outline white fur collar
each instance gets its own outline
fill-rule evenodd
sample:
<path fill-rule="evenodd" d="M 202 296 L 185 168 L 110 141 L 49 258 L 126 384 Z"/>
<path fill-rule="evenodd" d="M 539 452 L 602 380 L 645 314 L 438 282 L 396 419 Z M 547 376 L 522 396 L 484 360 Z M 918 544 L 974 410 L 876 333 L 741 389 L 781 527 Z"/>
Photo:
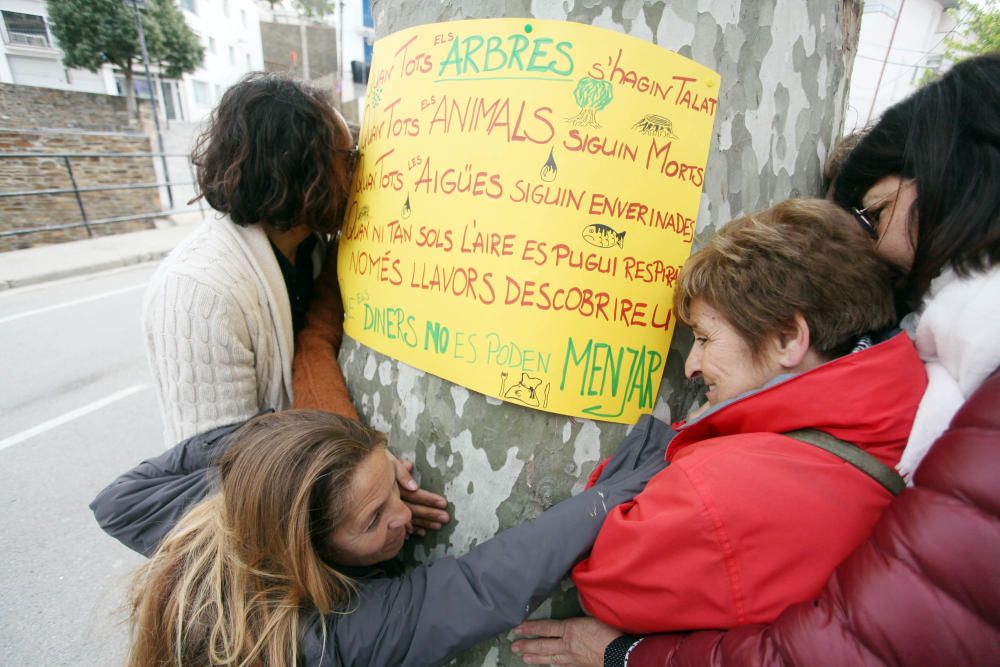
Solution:
<path fill-rule="evenodd" d="M 915 346 L 928 371 L 928 386 L 918 409 L 911 434 L 898 467 L 899 471 L 909 480 L 934 441 L 948 426 L 955 413 L 962 404 L 1000 364 L 1000 265 L 962 278 L 949 268 L 933 281 L 923 306 L 915 332 Z"/>

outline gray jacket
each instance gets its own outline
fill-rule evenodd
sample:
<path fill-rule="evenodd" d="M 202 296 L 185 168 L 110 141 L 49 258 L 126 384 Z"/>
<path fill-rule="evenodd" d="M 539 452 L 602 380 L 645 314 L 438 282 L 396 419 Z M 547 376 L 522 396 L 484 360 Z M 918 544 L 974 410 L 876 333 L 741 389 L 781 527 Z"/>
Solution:
<path fill-rule="evenodd" d="M 665 447 L 673 432 L 664 423 L 645 416 L 630 433 L 591 489 L 553 506 L 536 519 L 512 528 L 479 545 L 460 558 L 448 557 L 415 568 L 403 576 L 359 580 L 359 597 L 348 614 L 310 615 L 300 643 L 304 664 L 331 667 L 366 665 L 376 667 L 437 665 L 477 643 L 517 625 L 554 589 L 574 563 L 590 549 L 608 511 L 631 498 L 664 466 Z M 219 428 L 188 440 L 121 476 L 95 498 L 90 506 L 102 528 L 130 548 L 149 556 L 188 508 L 217 489 L 217 472 L 213 465 L 231 441 L 235 426 Z"/>

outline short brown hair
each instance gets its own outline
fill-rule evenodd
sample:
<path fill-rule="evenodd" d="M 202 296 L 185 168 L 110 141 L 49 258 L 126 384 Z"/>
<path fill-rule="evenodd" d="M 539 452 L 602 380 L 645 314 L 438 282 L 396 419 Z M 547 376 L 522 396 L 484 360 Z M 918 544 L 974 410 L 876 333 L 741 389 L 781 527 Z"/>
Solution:
<path fill-rule="evenodd" d="M 755 357 L 759 357 L 769 336 L 780 332 L 792 323 L 797 312 L 802 314 L 808 324 L 812 348 L 829 359 L 848 352 L 858 336 L 891 325 L 895 318 L 888 269 L 876 256 L 870 240 L 846 212 L 825 199 L 789 200 L 761 212 L 733 220 L 687 261 L 679 276 L 673 304 L 679 321 L 691 325 L 691 303 L 699 298 L 721 312 L 746 341 Z"/>
<path fill-rule="evenodd" d="M 227 214 L 233 222 L 242 226 L 264 222 L 281 231 L 302 224 L 317 232 L 334 232 L 340 227 L 349 193 L 352 167 L 349 156 L 355 143 L 345 121 L 333 107 L 323 92 L 282 74 L 251 73 L 227 90 L 212 115 L 207 129 L 200 137 L 192 155 L 200 193 L 215 210 Z"/>

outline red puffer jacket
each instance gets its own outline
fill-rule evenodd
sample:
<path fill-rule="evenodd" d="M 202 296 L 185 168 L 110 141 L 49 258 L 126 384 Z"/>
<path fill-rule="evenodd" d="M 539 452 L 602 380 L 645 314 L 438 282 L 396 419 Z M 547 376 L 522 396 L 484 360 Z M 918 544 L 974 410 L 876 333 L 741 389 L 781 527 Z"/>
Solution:
<path fill-rule="evenodd" d="M 839 566 L 817 599 L 789 607 L 770 625 L 751 625 L 727 631 L 656 635 L 643 639 L 628 656 L 628 667 L 703 665 L 806 665 L 812 666 L 922 665 L 947 666 L 1000 664 L 1000 371 L 985 382 L 956 415 L 949 430 L 941 436 L 915 475 L 915 485 L 896 498 L 876 525 L 872 537 Z"/>
<path fill-rule="evenodd" d="M 720 406 L 680 428 L 665 453 L 670 466 L 652 478 L 640 495 L 610 512 L 588 558 L 577 564 L 572 573 L 583 607 L 600 621 L 626 632 L 643 634 L 729 627 L 772 622 L 788 605 L 811 599 L 821 591 L 831 572 L 868 537 L 893 496 L 872 478 L 830 453 L 787 437 L 786 432 L 812 427 L 854 444 L 889 467 L 898 463 L 927 382 L 925 369 L 906 333 L 899 333 L 888 340 L 762 388 Z"/>

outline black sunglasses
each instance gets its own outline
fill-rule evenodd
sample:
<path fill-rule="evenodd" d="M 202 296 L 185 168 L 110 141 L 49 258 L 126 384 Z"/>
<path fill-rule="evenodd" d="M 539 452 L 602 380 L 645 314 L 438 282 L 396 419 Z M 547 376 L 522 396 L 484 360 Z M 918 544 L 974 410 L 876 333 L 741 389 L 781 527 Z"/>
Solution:
<path fill-rule="evenodd" d="M 859 224 L 868 235 L 874 240 L 878 240 L 878 223 L 872 221 L 868 215 L 868 210 L 873 207 L 870 206 L 860 209 L 856 207 L 851 207 L 850 211 Z"/>

